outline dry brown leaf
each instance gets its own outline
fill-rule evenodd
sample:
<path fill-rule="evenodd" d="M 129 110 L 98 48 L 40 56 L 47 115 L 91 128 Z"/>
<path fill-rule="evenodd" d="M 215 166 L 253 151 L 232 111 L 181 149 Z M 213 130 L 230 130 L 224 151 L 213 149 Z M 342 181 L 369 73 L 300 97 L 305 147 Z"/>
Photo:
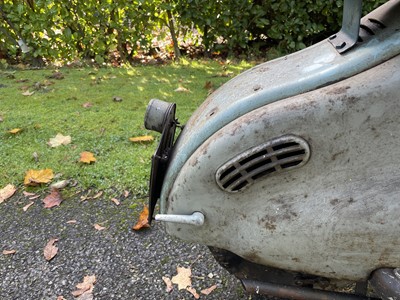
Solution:
<path fill-rule="evenodd" d="M 55 206 L 59 206 L 63 200 L 58 190 L 59 189 L 52 189 L 50 194 L 46 196 L 43 200 L 44 206 L 44 208 L 51 208 Z"/>
<path fill-rule="evenodd" d="M 37 195 L 35 193 L 31 193 L 29 192 L 23 191 L 23 195 L 26 197 L 35 196 Z"/>
<path fill-rule="evenodd" d="M 44 256 L 47 261 L 49 261 L 51 260 L 57 255 L 58 251 L 58 246 L 57 248 L 54 244 L 59 240 L 57 238 L 53 238 L 49 240 L 44 249 Z"/>
<path fill-rule="evenodd" d="M 62 296 L 58 296 L 56 300 L 67 300 Z"/>
<path fill-rule="evenodd" d="M 104 227 L 98 224 L 94 224 L 94 228 L 99 231 L 105 230 L 107 228 L 105 227 Z"/>
<path fill-rule="evenodd" d="M 2 253 L 4 255 L 12 255 L 16 253 L 16 250 L 3 250 Z"/>
<path fill-rule="evenodd" d="M 59 80 L 64 79 L 64 75 L 60 72 L 59 71 L 55 71 L 50 75 L 46 77 L 49 79 L 54 79 Z"/>
<path fill-rule="evenodd" d="M 177 275 L 173 276 L 171 281 L 173 282 L 171 283 L 177 284 L 179 290 L 184 289 L 188 288 L 186 287 L 191 287 L 191 269 L 189 268 L 181 267 L 177 267 Z"/>
<path fill-rule="evenodd" d="M 60 181 L 59 181 L 50 185 L 50 188 L 55 189 L 62 189 L 66 187 L 69 183 L 69 180 L 62 180 Z"/>
<path fill-rule="evenodd" d="M 11 184 L 8 184 L 8 185 L 1 189 L 0 190 L 0 203 L 2 203 L 8 199 L 13 196 L 16 190 L 15 186 Z"/>
<path fill-rule="evenodd" d="M 80 154 L 80 162 L 86 163 L 89 164 L 96 161 L 96 158 L 95 158 L 93 153 L 86 151 L 85 151 Z"/>
<path fill-rule="evenodd" d="M 217 285 L 214 285 L 210 287 L 202 290 L 201 293 L 201 294 L 208 295 L 212 292 L 217 288 Z"/>
<path fill-rule="evenodd" d="M 148 220 L 149 212 L 148 207 L 145 205 L 141 213 L 140 214 L 139 219 L 135 225 L 133 226 L 133 230 L 139 230 L 143 228 L 147 228 L 151 226 L 148 224 Z"/>
<path fill-rule="evenodd" d="M 119 206 L 120 205 L 120 201 L 119 200 L 115 198 L 111 198 L 111 200 L 115 205 Z"/>
<path fill-rule="evenodd" d="M 127 198 L 129 196 L 130 192 L 126 190 L 124 192 L 124 197 Z"/>
<path fill-rule="evenodd" d="M 201 296 L 197 293 L 196 289 L 190 286 L 189 285 L 186 289 L 187 291 L 191 293 L 194 297 L 195 299 L 199 299 L 200 297 Z"/>
<path fill-rule="evenodd" d="M 104 191 L 101 191 L 99 192 L 92 197 L 92 199 L 96 199 L 102 196 L 103 192 Z"/>
<path fill-rule="evenodd" d="M 169 277 L 163 276 L 162 278 L 164 282 L 166 285 L 166 292 L 169 293 L 173 290 L 173 285 L 171 279 Z"/>
<path fill-rule="evenodd" d="M 15 128 L 9 131 L 8 132 L 12 134 L 16 134 L 22 131 L 22 129 L 20 128 Z"/>
<path fill-rule="evenodd" d="M 50 138 L 47 144 L 51 147 L 57 147 L 63 145 L 67 145 L 71 143 L 71 136 L 65 136 L 59 133 L 53 138 Z"/>
<path fill-rule="evenodd" d="M 204 84 L 204 89 L 207 89 L 208 90 L 213 88 L 214 87 L 212 82 L 210 81 L 206 81 L 205 86 Z"/>
<path fill-rule="evenodd" d="M 36 170 L 31 170 L 33 169 L 29 170 L 28 170 L 25 177 L 24 182 L 25 185 L 35 186 L 42 183 L 47 183 L 51 181 L 53 179 L 54 175 L 52 170 L 50 169 Z"/>
<path fill-rule="evenodd" d="M 85 276 L 82 283 L 77 284 L 76 286 L 77 290 L 73 291 L 72 294 L 75 298 L 76 297 L 83 295 L 85 293 L 92 293 L 96 279 L 95 275 L 90 275 L 92 276 Z"/>
<path fill-rule="evenodd" d="M 31 91 L 27 90 L 21 94 L 25 96 L 30 96 L 34 94 L 35 92 L 34 91 L 30 92 Z"/>
<path fill-rule="evenodd" d="M 154 137 L 152 136 L 140 136 L 138 137 L 133 137 L 129 138 L 130 141 L 136 143 L 149 143 L 154 141 Z"/>
<path fill-rule="evenodd" d="M 90 102 L 84 102 L 86 103 L 82 104 L 82 107 L 87 108 L 89 108 L 93 106 L 94 105 Z"/>
<path fill-rule="evenodd" d="M 29 208 L 29 207 L 33 205 L 35 203 L 32 201 L 26 205 L 22 208 L 25 213 Z"/>
<path fill-rule="evenodd" d="M 188 92 L 190 91 L 186 88 L 181 86 L 179 87 L 173 91 L 177 92 Z"/>

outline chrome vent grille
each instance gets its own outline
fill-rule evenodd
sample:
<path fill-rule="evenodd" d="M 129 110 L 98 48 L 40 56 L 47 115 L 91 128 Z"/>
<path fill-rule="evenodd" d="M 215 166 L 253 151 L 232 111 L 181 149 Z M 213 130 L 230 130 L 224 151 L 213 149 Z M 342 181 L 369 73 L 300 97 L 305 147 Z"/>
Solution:
<path fill-rule="evenodd" d="M 270 140 L 267 142 L 249 149 L 230 160 L 218 169 L 216 173 L 216 181 L 220 188 L 228 192 L 238 192 L 246 188 L 259 179 L 280 172 L 286 171 L 303 166 L 308 160 L 310 156 L 310 149 L 308 143 L 302 138 L 292 135 L 286 135 Z"/>

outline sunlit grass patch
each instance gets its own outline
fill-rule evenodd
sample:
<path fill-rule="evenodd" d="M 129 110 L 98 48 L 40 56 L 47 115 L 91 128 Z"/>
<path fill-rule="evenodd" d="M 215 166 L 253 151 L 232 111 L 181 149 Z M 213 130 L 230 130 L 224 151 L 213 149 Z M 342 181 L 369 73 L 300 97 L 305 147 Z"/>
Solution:
<path fill-rule="evenodd" d="M 210 61 L 186 61 L 164 65 L 117 68 L 64 68 L 60 69 L 63 79 L 57 79 L 52 70 L 0 70 L 0 154 L 0 188 L 10 183 L 22 187 L 25 173 L 28 169 L 38 169 L 51 168 L 60 179 L 70 179 L 76 181 L 82 188 L 130 190 L 138 194 L 147 193 L 150 168 L 150 159 L 159 140 L 159 134 L 144 129 L 143 120 L 146 107 L 150 99 L 154 98 L 177 103 L 177 115 L 181 123 L 185 123 L 192 113 L 204 100 L 209 92 L 206 83 L 210 82 L 213 88 L 217 88 L 232 77 L 252 66 L 247 63 L 220 62 Z M 58 133 L 71 136 L 71 143 L 53 148 L 47 144 L 50 138 L 55 137 Z M 155 137 L 154 143 L 139 144 L 131 143 L 129 137 L 151 135 Z M 96 156 L 96 162 L 89 164 L 78 162 L 82 151 L 90 151 Z M 20 132 L 14 134 L 7 132 L 20 127 Z M 178 87 L 186 88 L 186 92 L 175 92 Z"/>

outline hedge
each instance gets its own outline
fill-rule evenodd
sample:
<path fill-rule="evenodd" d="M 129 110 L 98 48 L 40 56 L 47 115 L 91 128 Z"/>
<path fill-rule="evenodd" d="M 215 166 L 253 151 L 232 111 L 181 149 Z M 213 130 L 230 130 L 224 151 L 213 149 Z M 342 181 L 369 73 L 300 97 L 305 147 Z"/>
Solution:
<path fill-rule="evenodd" d="M 161 53 L 174 54 L 177 58 L 182 50 L 200 49 L 202 53 L 219 53 L 234 55 L 240 53 L 258 52 L 261 56 L 264 50 L 272 46 L 286 53 L 303 48 L 331 34 L 340 28 L 343 1 L 331 1 L 227 0 L 121 0 L 117 1 L 107 0 L 61 0 L 57 1 L 41 0 L 30 0 L 22 1 L 0 0 L 0 59 L 16 59 L 25 60 L 33 58 L 40 61 L 73 61 L 77 59 L 90 58 L 99 63 L 112 59 L 120 61 L 131 61 L 140 53 Z M 364 11 L 369 11 L 385 1 L 364 1 Z"/>

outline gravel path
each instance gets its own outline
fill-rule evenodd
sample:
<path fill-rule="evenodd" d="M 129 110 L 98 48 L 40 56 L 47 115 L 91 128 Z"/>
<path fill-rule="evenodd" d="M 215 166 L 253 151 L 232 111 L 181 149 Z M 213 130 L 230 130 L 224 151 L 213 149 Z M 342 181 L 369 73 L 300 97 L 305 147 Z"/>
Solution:
<path fill-rule="evenodd" d="M 5 300 L 11 299 L 36 300 L 77 299 L 72 294 L 77 284 L 83 281 L 84 276 L 95 275 L 96 279 L 92 296 L 87 299 L 195 299 L 187 290 L 178 291 L 177 286 L 169 294 L 161 277 L 166 276 L 170 278 L 175 275 L 177 266 L 190 267 L 192 271 L 192 286 L 198 291 L 215 285 L 219 286 L 209 295 L 201 295 L 199 299 L 252 299 L 243 290 L 239 282 L 216 263 L 206 247 L 193 244 L 187 244 L 171 238 L 164 233 L 160 224 L 155 223 L 152 228 L 141 232 L 133 232 L 131 228 L 142 207 L 130 208 L 136 201 L 132 199 L 126 199 L 118 207 L 108 199 L 99 199 L 82 202 L 78 199 L 67 199 L 58 207 L 44 210 L 40 197 L 25 213 L 22 209 L 29 201 L 22 195 L 16 195 L 0 205 L 0 224 L 1 250 L 16 250 L 15 254 L 0 253 L 0 299 Z M 44 248 L 51 238 L 58 238 L 56 245 L 59 249 L 57 255 L 50 261 L 46 261 L 43 254 Z M 93 228 L 96 223 L 107 228 L 100 231 Z"/>

